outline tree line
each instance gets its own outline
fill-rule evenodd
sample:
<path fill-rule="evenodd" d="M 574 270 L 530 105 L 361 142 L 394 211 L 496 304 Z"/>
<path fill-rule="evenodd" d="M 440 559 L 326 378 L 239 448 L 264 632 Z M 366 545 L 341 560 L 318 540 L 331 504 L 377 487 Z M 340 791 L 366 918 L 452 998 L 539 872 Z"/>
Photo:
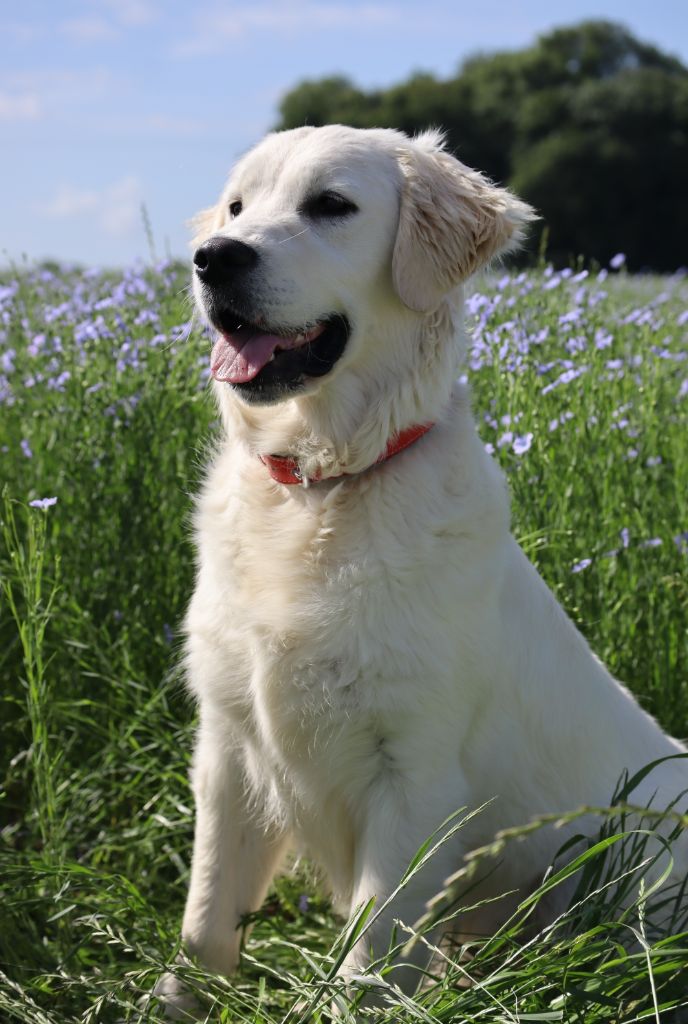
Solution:
<path fill-rule="evenodd" d="M 364 91 L 343 75 L 300 83 L 281 101 L 279 128 L 340 123 L 361 127 L 396 127 L 411 134 L 432 125 L 446 130 L 449 147 L 461 161 L 486 173 L 494 180 L 508 185 L 537 209 L 543 218 L 530 243 L 536 249 L 545 230 L 548 255 L 559 264 L 583 255 L 605 264 L 617 251 L 625 252 L 629 268 L 671 271 L 688 264 L 688 70 L 681 61 L 634 37 L 624 26 L 604 21 L 588 21 L 544 34 L 525 50 L 475 55 L 463 63 L 454 77 L 442 80 L 429 73 L 414 73 L 407 81 L 389 88 Z"/>

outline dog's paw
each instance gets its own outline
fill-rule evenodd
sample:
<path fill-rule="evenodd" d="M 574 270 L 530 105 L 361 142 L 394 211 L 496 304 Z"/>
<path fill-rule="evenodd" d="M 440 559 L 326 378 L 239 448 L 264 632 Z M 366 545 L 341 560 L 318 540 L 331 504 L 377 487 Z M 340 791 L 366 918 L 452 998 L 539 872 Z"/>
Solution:
<path fill-rule="evenodd" d="M 172 1021 L 180 1021 L 193 1022 L 204 1019 L 205 1013 L 197 1000 L 187 986 L 172 973 L 166 973 L 159 978 L 154 987 L 152 994 L 163 1010 L 165 1018 Z"/>

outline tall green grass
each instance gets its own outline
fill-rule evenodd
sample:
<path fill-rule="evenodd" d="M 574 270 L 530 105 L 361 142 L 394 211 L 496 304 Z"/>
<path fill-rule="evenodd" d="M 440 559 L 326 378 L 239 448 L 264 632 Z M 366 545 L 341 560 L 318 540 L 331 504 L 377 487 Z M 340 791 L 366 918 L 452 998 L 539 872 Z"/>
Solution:
<path fill-rule="evenodd" d="M 192 814 L 187 778 L 194 716 L 177 671 L 177 627 L 194 581 L 188 518 L 207 450 L 219 429 L 206 386 L 209 339 L 188 328 L 187 272 L 182 266 L 164 265 L 120 274 L 52 268 L 19 272 L 0 281 L 0 458 L 3 466 L 0 753 L 0 1020 L 55 1023 L 159 1019 L 148 993 L 156 977 L 175 960 L 191 848 Z M 650 279 L 545 270 L 478 282 L 468 307 L 475 338 L 470 370 L 476 419 L 511 482 L 515 533 L 594 649 L 671 733 L 688 735 L 688 444 L 688 284 L 683 277 Z M 570 852 L 544 886 L 560 885 L 572 872 L 579 883 L 571 911 L 544 932 L 532 933 L 529 903 L 491 940 L 467 950 L 437 949 L 432 976 L 414 999 L 401 996 L 383 962 L 362 983 L 390 1005 L 379 1017 L 404 1021 L 675 1021 L 688 1019 L 688 937 L 677 901 L 661 902 L 665 929 L 655 929 L 652 902 L 641 882 L 644 858 L 666 853 L 648 812 L 645 833 L 629 826 L 626 795 L 590 853 Z M 208 987 L 209 1020 L 297 1023 L 337 998 L 345 1020 L 355 1012 L 334 971 L 346 945 L 380 909 L 365 907 L 347 928 L 335 920 L 307 865 L 277 882 L 257 920 L 237 979 L 208 978 L 184 961 L 172 968 Z M 438 914 L 460 913 L 461 889 L 451 888 L 437 901 Z M 409 870 L 420 870 L 440 837 L 433 838 Z M 432 940 L 399 927 L 398 943 Z M 28 503 L 50 496 L 58 502 L 42 509 Z"/>

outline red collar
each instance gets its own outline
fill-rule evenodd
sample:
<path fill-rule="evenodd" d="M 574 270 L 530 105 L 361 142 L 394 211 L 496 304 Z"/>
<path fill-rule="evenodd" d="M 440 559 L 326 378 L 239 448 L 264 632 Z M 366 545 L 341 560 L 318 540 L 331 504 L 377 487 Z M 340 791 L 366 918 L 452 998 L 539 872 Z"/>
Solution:
<path fill-rule="evenodd" d="M 293 485 L 304 483 L 297 461 L 293 457 L 276 455 L 260 455 L 260 459 L 267 468 L 273 480 L 282 484 Z M 427 423 L 413 426 L 403 431 L 390 440 L 385 450 L 373 465 L 378 465 L 407 448 L 431 429 L 434 423 Z M 308 482 L 317 482 L 321 479 L 320 474 L 310 478 Z M 333 477 L 327 479 L 338 479 L 341 477 Z M 350 475 L 345 473 L 339 476 Z"/>

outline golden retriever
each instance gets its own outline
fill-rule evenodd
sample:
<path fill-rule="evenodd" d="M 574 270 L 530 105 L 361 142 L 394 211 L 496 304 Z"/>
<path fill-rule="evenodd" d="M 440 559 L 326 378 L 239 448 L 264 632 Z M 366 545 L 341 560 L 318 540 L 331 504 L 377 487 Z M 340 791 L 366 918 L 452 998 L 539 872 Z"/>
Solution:
<path fill-rule="evenodd" d="M 357 974 L 388 945 L 394 917 L 413 923 L 468 851 L 539 813 L 606 804 L 622 771 L 683 751 L 604 669 L 511 536 L 505 480 L 475 432 L 466 385 L 457 382 L 466 348 L 462 309 L 464 281 L 491 259 L 517 245 L 533 215 L 530 207 L 447 154 L 438 132 L 410 138 L 399 132 L 330 126 L 273 133 L 237 164 L 218 204 L 198 217 L 193 288 L 199 309 L 216 334 L 210 365 L 225 438 L 208 472 L 195 519 L 199 575 L 185 624 L 188 682 L 200 705 L 193 777 L 197 814 L 191 879 L 182 932 L 186 949 L 213 971 L 232 973 L 239 963 L 240 917 L 258 908 L 288 848 L 304 849 L 322 870 L 339 905 L 347 911 L 375 896 L 379 906 L 392 891 L 419 845 L 457 808 L 491 802 L 416 875 L 347 958 L 343 972 Z M 563 837 L 541 829 L 513 848 L 479 893 L 485 899 L 538 882 Z M 668 804 L 688 785 L 685 761 L 669 759 L 642 784 L 637 800 Z M 493 929 L 500 904 L 487 904 L 462 922 L 475 933 Z M 172 1013 L 182 1011 L 186 997 L 168 975 L 157 989 Z M 415 984 L 414 968 L 406 964 L 393 977 L 404 988 Z M 686 873 L 685 849 L 674 875 Z"/>

